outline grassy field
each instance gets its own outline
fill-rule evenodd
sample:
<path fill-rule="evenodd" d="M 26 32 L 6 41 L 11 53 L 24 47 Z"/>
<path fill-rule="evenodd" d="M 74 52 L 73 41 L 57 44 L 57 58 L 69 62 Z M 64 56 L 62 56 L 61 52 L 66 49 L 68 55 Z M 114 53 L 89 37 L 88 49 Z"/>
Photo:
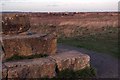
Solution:
<path fill-rule="evenodd" d="M 66 44 L 72 46 L 78 47 L 80 48 L 84 48 L 98 52 L 105 53 L 109 54 L 115 57 L 120 57 L 120 55 L 118 51 L 118 28 L 110 27 L 106 27 L 106 29 L 100 32 L 93 32 L 95 33 L 91 35 L 91 34 L 80 36 L 78 36 L 70 38 L 60 38 L 58 39 L 58 43 L 61 43 Z"/>

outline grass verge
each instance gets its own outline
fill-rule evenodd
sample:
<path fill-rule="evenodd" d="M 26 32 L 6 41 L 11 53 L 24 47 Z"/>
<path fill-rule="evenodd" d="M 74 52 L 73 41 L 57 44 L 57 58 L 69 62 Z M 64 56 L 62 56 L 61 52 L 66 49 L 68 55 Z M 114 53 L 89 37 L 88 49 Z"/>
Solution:
<path fill-rule="evenodd" d="M 20 60 L 27 59 L 31 59 L 38 58 L 47 57 L 49 55 L 45 54 L 37 54 L 29 56 L 20 56 L 16 54 L 16 55 L 13 56 L 7 59 L 6 58 L 6 62 L 11 61 Z"/>
<path fill-rule="evenodd" d="M 96 51 L 97 52 L 106 53 L 111 55 L 117 58 L 120 58 L 120 55 L 118 51 L 118 45 L 117 41 L 108 40 L 100 39 L 89 38 L 85 39 L 87 38 L 82 39 L 68 38 L 64 39 L 60 39 L 59 38 L 58 43 L 66 44 L 67 45 L 74 46 L 80 48 L 84 48 L 90 50 Z"/>

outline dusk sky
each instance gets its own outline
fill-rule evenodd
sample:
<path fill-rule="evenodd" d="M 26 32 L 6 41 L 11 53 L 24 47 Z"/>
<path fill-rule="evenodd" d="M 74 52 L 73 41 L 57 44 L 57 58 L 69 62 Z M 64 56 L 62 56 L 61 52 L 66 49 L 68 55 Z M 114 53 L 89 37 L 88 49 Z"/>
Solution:
<path fill-rule="evenodd" d="M 95 12 L 99 11 L 101 12 L 108 11 L 112 12 L 110 11 L 118 11 L 118 4 L 119 0 L 1 0 L 2 10 L 3 11 L 22 11 L 29 12 L 27 11 L 32 12 Z"/>

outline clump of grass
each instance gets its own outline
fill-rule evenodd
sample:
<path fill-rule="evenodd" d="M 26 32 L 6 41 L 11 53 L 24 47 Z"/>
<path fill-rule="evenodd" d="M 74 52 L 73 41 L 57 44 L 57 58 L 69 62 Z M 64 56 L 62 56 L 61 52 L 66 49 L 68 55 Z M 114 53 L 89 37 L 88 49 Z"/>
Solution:
<path fill-rule="evenodd" d="M 57 78 L 75 78 L 76 77 L 76 73 L 72 70 L 68 69 L 66 69 L 61 71 L 57 74 Z"/>
<path fill-rule="evenodd" d="M 89 80 L 89 78 L 95 78 L 96 76 L 96 70 L 92 67 L 87 67 L 81 70 L 75 71 L 70 69 L 66 69 L 55 73 L 57 73 L 57 76 L 52 78 L 45 77 L 40 80 L 57 80 L 68 79 L 72 79 L 70 80 L 75 79 L 80 79 Z"/>
<path fill-rule="evenodd" d="M 5 60 L 7 61 L 5 62 L 18 60 L 27 59 L 31 59 L 38 58 L 47 57 L 49 55 L 45 54 L 38 54 L 27 56 L 22 56 L 15 54 L 15 55 Z"/>
<path fill-rule="evenodd" d="M 75 71 L 70 69 L 66 69 L 61 71 L 57 74 L 57 78 L 92 78 L 96 77 L 96 70 L 94 68 L 90 67 L 86 67 L 86 68 L 81 70 Z"/>
<path fill-rule="evenodd" d="M 76 76 L 82 78 L 89 78 L 97 76 L 95 75 L 97 74 L 95 69 L 91 67 L 92 68 L 88 68 L 87 66 L 87 68 L 77 71 L 76 72 Z"/>

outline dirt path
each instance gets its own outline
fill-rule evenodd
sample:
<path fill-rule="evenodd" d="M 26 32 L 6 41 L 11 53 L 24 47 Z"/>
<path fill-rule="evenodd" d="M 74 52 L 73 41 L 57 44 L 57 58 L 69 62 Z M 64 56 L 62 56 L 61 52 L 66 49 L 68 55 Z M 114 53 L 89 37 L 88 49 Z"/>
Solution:
<path fill-rule="evenodd" d="M 88 50 L 80 48 L 78 48 L 66 45 L 60 44 L 58 46 L 58 51 L 62 51 L 60 52 L 71 50 L 76 50 L 83 53 L 88 54 L 90 56 L 91 60 L 90 63 L 91 61 L 91 67 L 92 65 L 95 69 L 96 67 L 97 73 L 97 77 L 102 78 L 117 78 L 118 76 L 118 59 L 115 58 L 109 55 L 102 53 L 97 53 L 93 51 Z"/>

